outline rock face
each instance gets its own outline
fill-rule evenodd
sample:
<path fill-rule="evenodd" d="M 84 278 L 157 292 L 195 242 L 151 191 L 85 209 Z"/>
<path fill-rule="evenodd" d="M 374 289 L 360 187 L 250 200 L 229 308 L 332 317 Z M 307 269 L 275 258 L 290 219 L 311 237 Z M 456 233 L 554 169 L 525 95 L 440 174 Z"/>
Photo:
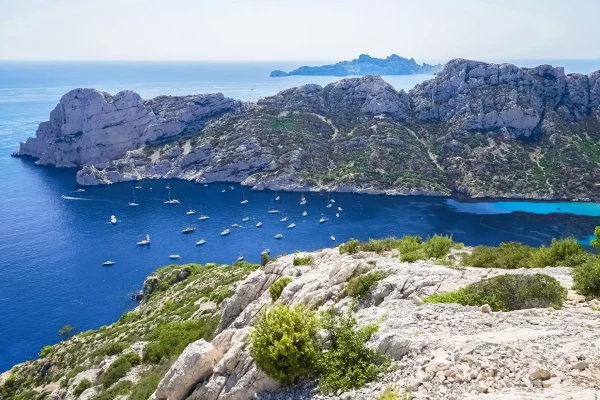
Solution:
<path fill-rule="evenodd" d="M 200 130 L 209 119 L 239 108 L 241 104 L 220 94 L 175 97 L 171 96 L 161 96 L 146 102 L 134 91 L 124 91 L 112 96 L 107 93 L 92 89 L 75 89 L 64 95 L 55 109 L 51 112 L 49 121 L 41 123 L 34 137 L 21 144 L 18 155 L 29 155 L 39 159 L 36 163 L 44 165 L 48 164 L 63 167 L 77 167 L 86 165 L 105 166 L 107 162 L 124 156 L 127 151 L 149 144 L 173 140 L 179 135 L 183 135 Z"/>
<path fill-rule="evenodd" d="M 177 399 L 190 387 L 194 387 L 187 400 L 239 400 L 251 398 L 272 399 L 374 399 L 389 385 L 411 389 L 414 399 L 479 399 L 478 394 L 487 393 L 485 399 L 583 399 L 599 393 L 600 313 L 591 309 L 592 303 L 567 302 L 563 310 L 541 309 L 482 313 L 479 308 L 447 304 L 425 304 L 412 300 L 418 296 L 426 296 L 436 291 L 451 291 L 484 278 L 506 273 L 517 274 L 543 273 L 555 277 L 568 289 L 572 283 L 570 268 L 547 268 L 539 270 L 452 269 L 425 261 L 400 263 L 396 252 L 382 254 L 364 253 L 340 255 L 337 248 L 295 256 L 312 255 L 312 266 L 293 266 L 294 255 L 280 257 L 250 275 L 238 285 L 234 295 L 226 302 L 216 336 L 212 342 L 215 352 L 194 359 L 194 366 L 215 365 L 211 372 L 200 374 L 194 386 L 189 379 L 184 385 L 160 385 L 154 398 Z M 293 280 L 283 290 L 277 302 L 288 305 L 303 304 L 323 311 L 331 307 L 341 313 L 349 309 L 351 298 L 338 298 L 357 269 L 384 272 L 389 276 L 378 283 L 360 303 L 356 316 L 359 325 L 377 323 L 380 328 L 368 344 L 389 355 L 398 364 L 396 368 L 365 388 L 335 396 L 323 396 L 310 391 L 313 386 L 301 385 L 290 388 L 282 388 L 256 368 L 250 354 L 247 339 L 248 332 L 260 310 L 273 304 L 268 289 L 279 277 L 290 276 Z M 171 370 L 179 371 L 189 358 L 187 349 Z M 184 376 L 186 372 L 170 373 L 166 375 Z"/>
<path fill-rule="evenodd" d="M 113 97 L 93 90 L 70 92 L 52 113 L 50 121 L 41 124 L 36 137 L 23 144 L 19 153 L 39 157 L 38 163 L 62 166 L 83 166 L 77 176 L 78 184 L 92 185 L 144 179 L 177 178 L 198 182 L 224 181 L 239 182 L 257 189 L 353 191 L 367 193 L 438 195 L 457 193 L 475 197 L 588 200 L 600 200 L 600 135 L 600 71 L 585 75 L 564 73 L 563 69 L 544 65 L 534 68 L 522 68 L 509 64 L 491 64 L 461 59 L 449 61 L 435 78 L 418 85 L 407 93 L 395 90 L 378 76 L 344 79 L 324 87 L 312 84 L 286 90 L 252 104 L 242 104 L 219 95 L 164 97 L 143 101 L 131 91 Z"/>
<path fill-rule="evenodd" d="M 280 70 L 275 70 L 271 72 L 270 77 L 281 77 L 294 75 L 327 76 L 369 75 L 401 75 L 424 74 L 432 74 L 441 70 L 441 65 L 418 64 L 414 59 L 407 59 L 394 54 L 383 59 L 371 57 L 366 54 L 361 54 L 359 58 L 351 61 L 342 61 L 335 64 L 312 67 L 306 66 L 301 67 L 288 73 Z"/>

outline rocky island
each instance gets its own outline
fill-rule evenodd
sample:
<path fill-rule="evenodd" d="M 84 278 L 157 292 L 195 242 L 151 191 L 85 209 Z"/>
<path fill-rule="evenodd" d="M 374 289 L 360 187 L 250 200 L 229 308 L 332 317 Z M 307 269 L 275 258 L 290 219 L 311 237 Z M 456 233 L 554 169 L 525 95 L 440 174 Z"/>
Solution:
<path fill-rule="evenodd" d="M 253 103 L 242 102 L 216 94 L 189 96 L 161 96 L 147 101 L 131 91 L 111 95 L 91 89 L 76 89 L 63 96 L 47 122 L 41 123 L 34 137 L 22 143 L 16 155 L 36 157 L 36 164 L 80 168 L 76 179 L 81 186 L 161 178 L 178 178 L 196 182 L 240 182 L 255 189 L 352 191 L 367 193 L 443 195 L 460 194 L 477 197 L 588 200 L 600 200 L 600 102 L 600 70 L 589 74 L 565 74 L 563 68 L 544 65 L 533 68 L 521 68 L 511 64 L 493 64 L 456 58 L 447 63 L 437 76 L 416 86 L 408 92 L 397 91 L 377 75 L 344 79 L 323 87 L 311 84 L 286 90 Z"/>
<path fill-rule="evenodd" d="M 413 58 L 407 59 L 394 54 L 383 59 L 372 57 L 366 54 L 361 54 L 358 59 L 350 61 L 342 61 L 335 64 L 311 67 L 307 66 L 303 66 L 288 73 L 280 70 L 271 71 L 270 77 L 282 77 L 294 75 L 317 76 L 334 76 L 343 77 L 351 75 L 403 75 L 426 74 L 433 74 L 439 72 L 443 66 L 438 64 L 432 65 L 425 63 L 421 65 L 417 63 Z"/>
<path fill-rule="evenodd" d="M 433 400 L 596 400 L 600 393 L 600 291 L 596 283 L 600 273 L 599 257 L 588 253 L 573 239 L 554 241 L 549 248 L 533 248 L 509 242 L 497 248 L 485 247 L 467 248 L 445 236 L 435 236 L 425 241 L 414 237 L 390 238 L 363 243 L 353 240 L 335 248 L 264 259 L 261 266 L 240 262 L 227 266 L 190 264 L 162 267 L 144 281 L 141 305 L 111 325 L 84 332 L 41 350 L 39 358 L 16 366 L 0 376 L 0 399 L 86 400 L 244 400 L 248 399 Z"/>

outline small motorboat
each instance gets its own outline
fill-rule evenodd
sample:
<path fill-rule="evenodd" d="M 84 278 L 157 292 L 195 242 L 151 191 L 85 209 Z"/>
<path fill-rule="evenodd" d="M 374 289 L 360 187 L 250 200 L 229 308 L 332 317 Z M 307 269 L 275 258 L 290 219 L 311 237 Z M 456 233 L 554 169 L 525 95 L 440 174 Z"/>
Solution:
<path fill-rule="evenodd" d="M 339 217 L 339 213 L 336 213 L 336 217 Z"/>
<path fill-rule="evenodd" d="M 278 234 L 273 237 L 276 239 L 282 239 L 283 237 L 283 235 L 282 234 Z"/>
<path fill-rule="evenodd" d="M 220 192 L 225 193 L 226 191 L 226 189 L 224 189 Z"/>
<path fill-rule="evenodd" d="M 169 255 L 169 258 L 172 259 L 179 259 L 180 257 L 181 256 L 177 254 L 176 254 Z"/>
<path fill-rule="evenodd" d="M 230 189 L 233 190 L 234 190 L 234 186 L 230 186 Z"/>
<path fill-rule="evenodd" d="M 241 254 L 237 259 L 237 261 L 243 261 L 244 259 L 244 258 Z"/>
<path fill-rule="evenodd" d="M 221 232 L 221 236 L 224 236 L 230 234 L 230 230 L 229 229 L 225 229 L 225 230 Z"/>
<path fill-rule="evenodd" d="M 308 214 L 306 210 L 302 213 L 303 218 L 304 216 L 305 218 Z"/>
<path fill-rule="evenodd" d="M 270 254 L 270 249 L 264 249 L 261 253 L 261 255 L 266 255 Z"/>
<path fill-rule="evenodd" d="M 272 214 L 279 213 L 279 210 L 275 209 L 270 209 L 272 210 L 268 210 L 268 213 Z"/>
<path fill-rule="evenodd" d="M 260 227 L 264 224 L 262 222 L 258 222 L 256 225 L 256 227 Z"/>
<path fill-rule="evenodd" d="M 303 205 L 307 203 L 306 199 L 302 194 L 300 204 Z"/>
<path fill-rule="evenodd" d="M 149 245 L 151 242 L 149 235 L 147 234 L 145 239 L 144 239 L 141 241 L 137 242 L 137 245 Z"/>
<path fill-rule="evenodd" d="M 205 187 L 206 187 L 209 185 L 207 184 L 202 185 Z"/>
<path fill-rule="evenodd" d="M 332 206 L 331 202 L 330 204 L 329 202 L 326 207 L 329 208 L 333 207 Z"/>
<path fill-rule="evenodd" d="M 127 204 L 130 206 L 139 206 L 139 203 L 138 203 L 134 201 L 130 202 Z"/>
<path fill-rule="evenodd" d="M 331 204 L 332 203 L 335 203 L 335 200 L 334 199 L 330 199 Z"/>
<path fill-rule="evenodd" d="M 296 225 L 295 223 L 292 223 L 288 225 L 287 228 L 290 229 L 294 228 Z"/>
<path fill-rule="evenodd" d="M 330 238 L 333 242 L 334 241 L 336 240 L 334 236 L 330 236 Z"/>
<path fill-rule="evenodd" d="M 135 186 L 135 189 L 142 189 L 142 186 Z"/>
<path fill-rule="evenodd" d="M 193 227 L 188 227 L 184 229 L 183 229 L 181 233 L 184 234 L 186 234 L 191 233 L 195 231 L 195 228 Z"/>
<path fill-rule="evenodd" d="M 186 215 L 193 215 L 197 213 L 195 211 L 190 209 L 190 210 L 186 212 Z"/>
<path fill-rule="evenodd" d="M 247 204 L 248 202 L 249 201 L 245 199 L 241 201 L 240 204 Z"/>
<path fill-rule="evenodd" d="M 116 224 L 117 223 L 117 219 L 116 219 L 115 215 L 111 215 L 110 220 L 110 221 L 112 224 Z"/>
<path fill-rule="evenodd" d="M 85 192 L 85 189 L 81 188 L 76 191 L 77 192 Z"/>
<path fill-rule="evenodd" d="M 197 240 L 196 245 L 202 245 L 206 243 L 207 242 L 203 239 L 202 239 L 198 241 Z"/>
<path fill-rule="evenodd" d="M 323 217 L 320 218 L 319 223 L 323 223 L 329 220 L 328 219 L 328 218 L 323 216 Z"/>
<path fill-rule="evenodd" d="M 103 266 L 111 266 L 115 264 L 115 262 L 113 261 L 109 261 L 111 260 L 103 262 Z"/>
<path fill-rule="evenodd" d="M 284 217 L 283 217 L 279 220 L 282 222 L 287 222 L 289 219 L 290 218 L 286 216 Z"/>
<path fill-rule="evenodd" d="M 242 222 L 246 222 L 251 218 L 248 217 L 246 217 L 242 219 Z"/>
<path fill-rule="evenodd" d="M 240 228 L 241 226 L 239 224 L 235 223 L 231 225 L 232 227 L 236 228 Z"/>
<path fill-rule="evenodd" d="M 342 207 L 340 206 L 339 205 L 337 209 L 339 210 L 337 211 L 342 211 Z"/>
<path fill-rule="evenodd" d="M 209 219 L 209 217 L 210 216 L 202 215 L 197 219 L 201 221 L 204 220 Z"/>
<path fill-rule="evenodd" d="M 170 187 L 168 185 L 167 188 L 167 192 L 168 190 L 167 199 L 168 200 L 164 201 L 164 204 L 180 204 L 179 200 L 175 199 L 171 199 L 170 191 Z"/>

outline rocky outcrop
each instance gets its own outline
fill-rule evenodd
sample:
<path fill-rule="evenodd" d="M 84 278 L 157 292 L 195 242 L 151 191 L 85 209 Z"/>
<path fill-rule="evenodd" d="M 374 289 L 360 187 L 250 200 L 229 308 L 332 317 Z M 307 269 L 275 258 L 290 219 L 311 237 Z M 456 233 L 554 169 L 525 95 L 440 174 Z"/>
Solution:
<path fill-rule="evenodd" d="M 241 108 L 241 103 L 218 94 L 189 96 L 162 96 L 146 101 L 133 91 L 124 91 L 112 96 L 107 93 L 92 89 L 76 89 L 65 94 L 50 115 L 50 120 L 40 124 L 35 137 L 21 144 L 17 155 L 28 155 L 38 158 L 37 164 L 64 167 L 77 167 L 88 165 L 104 167 L 107 162 L 124 156 L 127 151 L 151 144 L 174 140 L 178 137 L 201 130 L 209 119 Z"/>
<path fill-rule="evenodd" d="M 344 79 L 324 87 L 312 84 L 286 90 L 252 104 L 242 104 L 219 95 L 164 97 L 143 101 L 130 91 L 113 97 L 94 91 L 66 96 L 52 114 L 51 121 L 40 125 L 37 136 L 23 144 L 20 153 L 39 157 L 38 163 L 62 166 L 83 166 L 76 178 L 80 185 L 93 185 L 145 179 L 177 178 L 198 182 L 239 182 L 257 189 L 288 190 L 323 190 L 412 195 L 447 195 L 455 193 L 476 197 L 587 200 L 600 200 L 600 130 L 600 71 L 586 75 L 565 73 L 562 68 L 545 65 L 530 68 L 457 59 L 449 62 L 436 77 L 418 85 L 407 93 L 396 90 L 378 76 Z M 98 115 L 98 108 L 110 111 Z"/>
<path fill-rule="evenodd" d="M 600 314 L 591 308 L 599 302 L 567 302 L 563 310 L 531 309 L 507 312 L 483 312 L 479 308 L 447 304 L 425 304 L 418 298 L 436 292 L 451 291 L 484 278 L 506 273 L 517 274 L 543 273 L 554 277 L 567 289 L 572 285 L 570 268 L 547 268 L 540 270 L 503 270 L 475 268 L 453 269 L 423 261 L 400 263 L 395 252 L 383 254 L 365 253 L 340 255 L 338 249 L 327 249 L 318 252 L 280 257 L 250 275 L 237 286 L 234 296 L 226 301 L 220 324 L 212 344 L 217 350 L 208 357 L 198 358 L 194 365 L 216 364 L 210 373 L 198 380 L 187 400 L 239 400 L 257 397 L 263 399 L 374 399 L 388 386 L 410 389 L 415 399 L 479 399 L 479 393 L 495 399 L 576 399 L 599 394 L 600 383 L 598 350 L 600 341 Z M 269 288 L 272 283 L 284 276 L 292 277 L 292 282 L 284 288 L 277 302 L 290 305 L 302 303 L 321 311 L 332 307 L 338 312 L 346 312 L 352 300 L 339 296 L 357 269 L 361 271 L 381 271 L 387 274 L 360 303 L 356 316 L 360 325 L 378 323 L 380 328 L 368 344 L 389 355 L 396 363 L 397 368 L 362 389 L 334 396 L 326 396 L 315 393 L 310 385 L 282 388 L 256 368 L 250 355 L 247 334 L 260 310 L 272 304 Z M 160 384 L 161 398 L 180 399 L 180 388 L 166 389 Z M 293 266 L 293 257 L 311 255 L 313 260 L 312 266 Z M 175 365 L 183 365 L 184 353 Z"/>

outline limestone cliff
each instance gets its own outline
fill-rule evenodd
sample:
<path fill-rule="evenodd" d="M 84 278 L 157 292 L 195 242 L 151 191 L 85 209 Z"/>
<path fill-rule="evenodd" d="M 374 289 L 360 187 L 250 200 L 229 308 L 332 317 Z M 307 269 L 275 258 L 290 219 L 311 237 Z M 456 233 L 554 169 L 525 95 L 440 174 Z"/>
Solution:
<path fill-rule="evenodd" d="M 180 178 L 198 182 L 221 181 L 241 182 L 256 189 L 357 191 L 369 193 L 445 195 L 459 193 L 475 197 L 492 197 L 583 200 L 600 199 L 600 159 L 600 71 L 585 75 L 564 73 L 563 69 L 546 65 L 530 68 L 457 59 L 449 62 L 435 78 L 418 85 L 407 93 L 396 90 L 378 76 L 344 79 L 323 87 L 312 84 L 286 90 L 252 104 L 242 104 L 218 95 L 195 96 L 153 99 L 145 102 L 133 93 L 125 92 L 113 97 L 92 90 L 88 96 L 98 99 L 79 106 L 72 104 L 78 93 L 66 95 L 48 121 L 41 124 L 36 137 L 23 144 L 19 153 L 40 157 L 39 163 L 83 167 L 76 178 L 81 185 L 89 185 L 158 178 Z M 118 127 L 109 123 L 125 112 L 123 104 L 139 104 L 127 109 L 128 120 Z M 110 112 L 99 115 L 97 104 L 111 104 Z M 102 123 L 80 125 L 78 121 L 99 119 Z"/>

